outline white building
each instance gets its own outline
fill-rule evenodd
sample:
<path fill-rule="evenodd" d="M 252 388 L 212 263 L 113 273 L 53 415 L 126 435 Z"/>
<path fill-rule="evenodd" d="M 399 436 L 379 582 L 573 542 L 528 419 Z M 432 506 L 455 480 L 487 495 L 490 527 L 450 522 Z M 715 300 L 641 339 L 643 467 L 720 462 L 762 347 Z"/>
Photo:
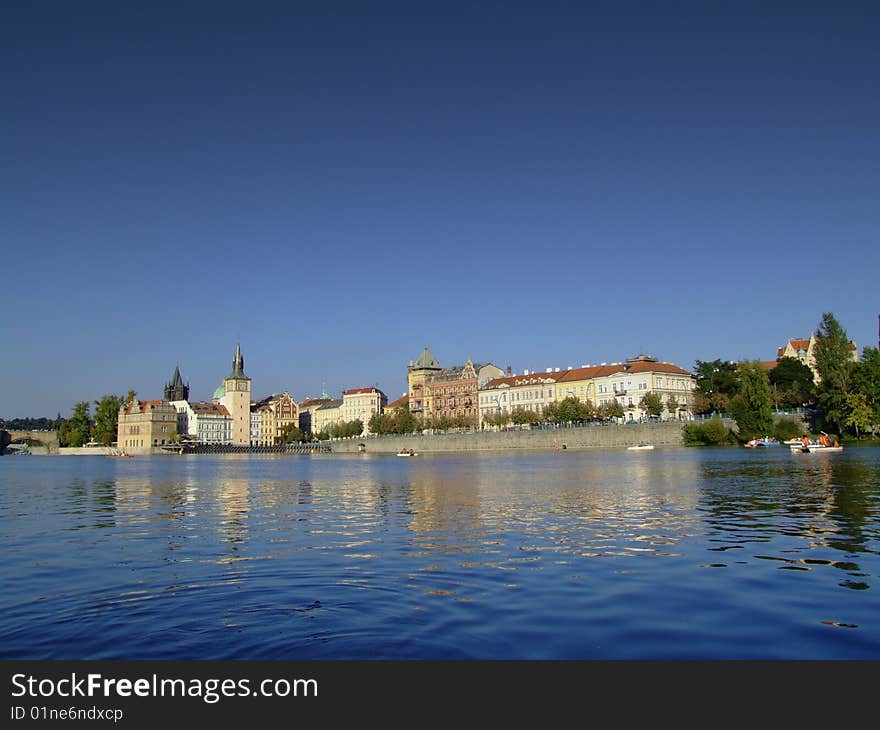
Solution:
<path fill-rule="evenodd" d="M 233 419 L 226 407 L 217 403 L 205 402 L 171 401 L 171 405 L 177 410 L 177 423 L 178 433 L 187 435 L 191 440 L 207 444 L 232 444 Z"/>
<path fill-rule="evenodd" d="M 483 426 L 485 416 L 503 413 L 509 414 L 519 408 L 541 414 L 547 405 L 555 401 L 559 382 L 566 372 L 550 371 L 539 373 L 526 371 L 521 375 L 507 376 L 491 380 L 477 392 L 481 427 Z"/>
<path fill-rule="evenodd" d="M 363 434 L 369 434 L 369 420 L 377 413 L 381 414 L 387 404 L 387 397 L 380 389 L 373 387 L 351 389 L 344 392 L 340 412 L 341 420 L 345 422 L 360 420 L 363 425 Z"/>

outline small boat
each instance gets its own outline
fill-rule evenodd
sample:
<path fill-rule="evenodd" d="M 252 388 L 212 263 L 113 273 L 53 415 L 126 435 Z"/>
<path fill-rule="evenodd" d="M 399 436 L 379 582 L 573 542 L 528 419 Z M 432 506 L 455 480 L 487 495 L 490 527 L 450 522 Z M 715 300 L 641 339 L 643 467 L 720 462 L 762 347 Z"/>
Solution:
<path fill-rule="evenodd" d="M 771 437 L 765 437 L 762 439 L 752 439 L 743 445 L 747 448 L 758 448 L 763 447 L 778 446 L 780 445 L 778 441 Z"/>
<path fill-rule="evenodd" d="M 410 448 L 411 449 L 403 449 L 397 453 L 397 456 L 406 457 L 415 456 L 418 454 L 414 450 Z"/>
<path fill-rule="evenodd" d="M 104 455 L 108 458 L 132 458 L 132 456 L 121 450 L 114 450 L 109 453 Z"/>
<path fill-rule="evenodd" d="M 632 446 L 627 447 L 627 450 L 637 451 L 646 450 L 653 450 L 655 445 L 641 442 L 639 444 Z"/>
<path fill-rule="evenodd" d="M 807 445 L 800 444 L 790 446 L 791 453 L 839 453 L 843 451 L 844 447 L 839 445 L 835 446 L 828 446 L 815 443 L 811 443 Z"/>

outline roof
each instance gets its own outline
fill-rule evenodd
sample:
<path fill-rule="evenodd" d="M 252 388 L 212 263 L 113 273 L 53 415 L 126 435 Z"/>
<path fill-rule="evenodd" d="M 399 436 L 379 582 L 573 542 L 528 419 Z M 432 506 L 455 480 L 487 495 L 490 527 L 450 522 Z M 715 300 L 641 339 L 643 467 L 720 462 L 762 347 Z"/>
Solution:
<path fill-rule="evenodd" d="M 775 360 L 773 361 L 762 361 L 761 364 L 764 367 L 769 370 L 776 368 L 779 363 L 779 362 Z"/>
<path fill-rule="evenodd" d="M 373 387 L 365 387 L 367 388 L 350 389 L 345 391 L 345 395 L 350 395 L 366 393 L 378 393 L 384 395 L 380 389 Z"/>
<path fill-rule="evenodd" d="M 659 362 L 636 362 L 627 366 L 626 371 L 630 373 L 660 372 L 674 374 L 687 375 L 691 375 L 691 373 L 680 367 L 671 363 Z"/>
<path fill-rule="evenodd" d="M 218 399 L 225 397 L 225 385 L 221 384 L 214 392 L 212 399 Z"/>
<path fill-rule="evenodd" d="M 557 382 L 570 371 L 562 371 L 558 372 L 534 373 L 523 375 L 507 376 L 490 380 L 484 387 L 484 389 L 503 387 L 512 387 L 533 385 L 537 385 L 549 382 Z"/>
<path fill-rule="evenodd" d="M 331 400 L 323 405 L 319 406 L 316 410 L 326 410 L 338 408 L 342 406 L 343 402 L 341 399 L 336 400 Z"/>
<path fill-rule="evenodd" d="M 416 368 L 430 368 L 439 369 L 440 367 L 439 363 L 426 346 L 414 366 Z"/>
<path fill-rule="evenodd" d="M 403 396 L 394 401 L 390 403 L 386 406 L 386 410 L 390 410 L 395 408 L 399 406 L 407 405 L 409 400 L 409 394 L 404 394 Z"/>
<path fill-rule="evenodd" d="M 609 376 L 618 373 L 626 371 L 627 367 L 622 364 L 615 364 L 611 365 L 604 365 L 575 368 L 561 372 L 562 377 L 561 381 L 576 381 Z M 633 363 L 641 365 L 654 365 L 657 363 Z"/>
<path fill-rule="evenodd" d="M 328 403 L 332 400 L 328 398 L 307 398 L 299 404 L 301 408 L 307 408 L 313 406 L 317 406 Z"/>
<path fill-rule="evenodd" d="M 131 414 L 136 406 L 139 412 L 145 412 L 150 407 L 152 407 L 166 403 L 170 405 L 167 401 L 159 400 L 151 400 L 141 401 L 136 400 L 124 405 L 124 413 Z"/>
<path fill-rule="evenodd" d="M 230 414 L 226 407 L 222 405 L 210 402 L 195 402 L 190 404 L 190 406 L 195 413 L 199 415 L 213 415 L 223 417 L 229 417 Z"/>

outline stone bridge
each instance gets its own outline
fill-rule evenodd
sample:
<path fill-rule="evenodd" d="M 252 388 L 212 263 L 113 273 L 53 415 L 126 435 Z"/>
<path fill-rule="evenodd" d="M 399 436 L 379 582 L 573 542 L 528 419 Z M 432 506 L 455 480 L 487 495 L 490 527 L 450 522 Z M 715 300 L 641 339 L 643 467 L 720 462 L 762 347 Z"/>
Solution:
<path fill-rule="evenodd" d="M 59 448 L 58 431 L 4 430 L 0 432 L 0 452 L 11 443 L 22 443 L 28 440 L 32 441 L 36 441 L 47 447 L 49 453 L 57 453 Z"/>

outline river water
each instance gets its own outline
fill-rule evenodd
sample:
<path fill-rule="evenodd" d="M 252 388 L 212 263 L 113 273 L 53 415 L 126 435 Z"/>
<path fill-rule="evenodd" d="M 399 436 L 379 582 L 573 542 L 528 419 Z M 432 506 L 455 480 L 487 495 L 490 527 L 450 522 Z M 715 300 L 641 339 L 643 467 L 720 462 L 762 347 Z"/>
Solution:
<path fill-rule="evenodd" d="M 880 658 L 880 449 L 866 447 L 835 454 L 792 455 L 785 449 L 671 449 L 421 455 L 409 459 L 376 455 L 199 455 L 110 459 L 98 456 L 0 457 L 0 527 L 4 554 L 0 566 L 0 659 L 817 659 Z"/>

